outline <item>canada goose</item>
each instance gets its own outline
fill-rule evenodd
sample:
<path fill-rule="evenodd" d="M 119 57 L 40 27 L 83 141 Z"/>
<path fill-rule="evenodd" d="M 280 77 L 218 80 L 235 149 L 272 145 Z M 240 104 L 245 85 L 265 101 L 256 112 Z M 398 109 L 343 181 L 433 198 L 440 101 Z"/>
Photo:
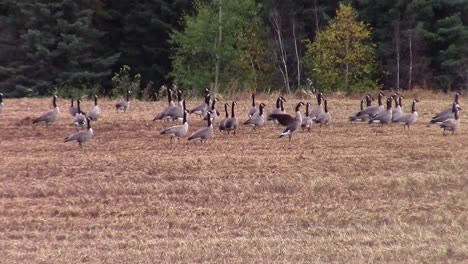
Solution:
<path fill-rule="evenodd" d="M 364 109 L 363 105 L 364 99 L 362 100 L 361 101 L 360 111 L 359 111 L 351 116 L 349 119 L 351 121 L 358 121 L 367 122 L 369 119 L 369 114 L 363 113 L 363 110 L 367 108 L 372 106 L 372 97 L 370 94 L 366 94 L 365 99 L 366 103 L 366 107 Z"/>
<path fill-rule="evenodd" d="M 45 122 L 46 126 L 47 127 L 48 127 L 53 123 L 58 120 L 60 112 L 59 108 L 56 103 L 57 95 L 54 95 L 53 98 L 53 105 L 54 109 L 45 113 L 39 117 L 33 120 L 33 124 L 39 123 L 41 122 Z"/>
<path fill-rule="evenodd" d="M 442 111 L 434 116 L 433 119 L 435 119 L 441 116 L 446 116 L 448 114 L 452 117 L 450 118 L 454 118 L 453 103 L 452 106 Z M 459 98 L 461 94 L 460 92 L 456 92 L 455 94 L 455 98 L 453 102 L 454 103 L 457 105 L 459 105 Z"/>
<path fill-rule="evenodd" d="M 412 125 L 416 122 L 418 117 L 418 113 L 416 110 L 416 103 L 420 101 L 416 99 L 414 99 L 412 105 L 412 109 L 411 113 L 405 114 L 400 115 L 398 118 L 394 119 L 393 118 L 393 111 L 392 114 L 392 120 L 393 122 L 402 123 L 404 128 L 405 128 L 406 125 L 410 130 L 410 125 Z"/>
<path fill-rule="evenodd" d="M 384 95 L 383 91 L 382 93 L 381 91 L 378 96 L 378 105 L 374 106 L 370 106 L 359 112 L 358 111 L 358 116 L 363 115 L 367 115 L 372 118 L 373 117 L 378 113 L 384 109 L 382 102 L 382 98 Z"/>
<path fill-rule="evenodd" d="M 391 98 L 387 98 L 387 109 L 383 111 L 378 112 L 375 116 L 371 117 L 369 121 L 368 122 L 369 124 L 374 123 L 380 123 L 382 127 L 384 124 L 388 124 L 392 122 L 392 100 Z"/>
<path fill-rule="evenodd" d="M 302 116 L 300 112 L 300 107 L 304 105 L 304 102 L 300 102 L 296 105 L 295 109 L 296 113 L 295 117 L 292 116 L 288 114 L 275 114 L 271 117 L 277 119 L 280 124 L 287 127 L 286 128 L 280 135 L 280 139 L 282 137 L 288 136 L 289 140 L 290 141 L 291 141 L 292 135 L 297 129 L 301 127 L 302 121 Z"/>
<path fill-rule="evenodd" d="M 187 134 L 189 126 L 187 119 L 187 116 L 188 112 L 185 107 L 185 100 L 183 100 L 183 107 L 184 111 L 182 124 L 170 127 L 164 130 L 159 134 L 163 135 L 167 135 L 171 137 L 171 142 L 174 137 L 176 137 L 178 141 L 180 137 L 184 137 Z"/>
<path fill-rule="evenodd" d="M 210 94 L 208 89 L 205 89 L 204 102 L 189 111 L 190 114 L 196 114 L 200 116 L 200 118 L 204 117 L 209 110 L 210 100 Z"/>
<path fill-rule="evenodd" d="M 223 119 L 219 122 L 219 126 L 218 127 L 220 131 L 225 130 L 225 124 L 227 120 L 228 118 L 229 120 L 228 105 L 229 107 L 228 103 L 226 103 L 224 104 L 225 114 L 225 118 Z"/>
<path fill-rule="evenodd" d="M 393 96 L 395 104 L 395 108 L 393 108 L 392 113 L 392 122 L 396 122 L 394 121 L 400 117 L 400 116 L 404 115 L 402 107 L 402 99 L 404 99 L 404 96 L 399 96 L 399 98 L 397 94 L 396 94 Z"/>
<path fill-rule="evenodd" d="M 236 131 L 238 126 L 238 122 L 236 117 L 235 114 L 235 106 L 237 105 L 237 101 L 233 101 L 231 107 L 231 118 L 227 119 L 225 123 L 225 129 L 230 135 L 230 131 L 233 131 L 233 134 L 236 135 Z"/>
<path fill-rule="evenodd" d="M 175 105 L 173 102 L 172 97 L 172 90 L 173 89 L 169 88 L 167 90 L 167 95 L 168 105 L 159 113 L 153 118 L 153 121 L 160 120 L 161 120 L 167 115 L 165 115 L 168 110 L 176 106 Z"/>
<path fill-rule="evenodd" d="M 311 109 L 309 113 L 309 117 L 313 120 L 314 120 L 322 113 L 323 113 L 322 101 L 323 97 L 323 93 L 319 92 L 316 97 L 317 99 L 317 105 L 315 108 Z"/>
<path fill-rule="evenodd" d="M 85 131 L 80 131 L 76 132 L 71 135 L 67 137 L 66 137 L 64 142 L 77 141 L 79 144 L 80 148 L 82 148 L 82 143 L 87 141 L 91 139 L 93 135 L 93 129 L 92 129 L 90 124 L 91 120 L 88 118 L 86 118 L 87 126 L 87 130 Z"/>
<path fill-rule="evenodd" d="M 454 115 L 456 110 L 461 110 L 460 106 L 459 105 L 455 100 L 452 104 L 452 107 L 450 112 L 446 112 L 445 110 L 432 118 L 428 126 L 435 123 L 439 123 L 439 124 L 449 119 L 454 119 Z"/>
<path fill-rule="evenodd" d="M 129 97 L 132 91 L 128 90 L 127 89 L 126 96 L 125 100 L 119 102 L 115 104 L 116 111 L 118 112 L 118 110 L 123 110 L 125 112 L 129 109 L 130 105 Z"/>
<path fill-rule="evenodd" d="M 3 93 L 0 93 L 0 114 L 3 110 L 4 105 L 3 100 Z"/>
<path fill-rule="evenodd" d="M 276 119 L 272 118 L 270 118 L 272 115 L 277 114 L 285 113 L 284 108 L 283 102 L 286 102 L 286 100 L 284 97 L 280 96 L 279 96 L 276 101 L 276 108 L 272 109 L 272 110 L 268 116 L 267 120 L 269 121 L 273 121 L 275 123 L 277 122 Z"/>
<path fill-rule="evenodd" d="M 455 133 L 458 127 L 460 122 L 459 117 L 459 107 L 455 107 L 453 109 L 454 116 L 453 120 L 452 118 L 446 120 L 441 123 L 440 127 L 443 128 L 443 133 L 444 137 L 446 135 L 445 132 L 447 130 L 452 131 L 452 135 Z M 456 105 L 455 101 L 454 103 L 454 106 Z"/>
<path fill-rule="evenodd" d="M 81 112 L 81 108 L 80 103 L 81 105 L 81 100 L 78 99 L 77 102 L 77 112 L 74 118 L 73 124 L 77 127 L 83 127 L 86 122 L 86 117 Z"/>
<path fill-rule="evenodd" d="M 255 93 L 252 93 L 251 95 L 252 101 L 252 105 L 250 109 L 249 108 L 248 116 L 249 118 L 257 114 L 258 114 L 258 108 L 256 107 L 255 100 Z"/>
<path fill-rule="evenodd" d="M 328 110 L 327 101 L 326 99 L 323 99 L 324 107 L 324 112 L 320 113 L 313 122 L 320 124 L 320 127 L 325 124 L 327 126 L 328 126 L 331 120 L 331 116 Z"/>
<path fill-rule="evenodd" d="M 200 142 L 207 141 L 207 139 L 213 136 L 213 128 L 211 118 L 212 112 L 211 114 L 211 110 L 207 115 L 208 126 L 200 129 L 198 130 L 188 138 L 189 141 L 193 139 L 200 139 Z"/>
<path fill-rule="evenodd" d="M 97 102 L 98 98 L 98 96 L 96 95 L 94 95 L 94 105 L 91 109 L 86 115 L 86 117 L 90 119 L 92 121 L 97 121 L 100 117 L 101 114 L 100 109 Z"/>
<path fill-rule="evenodd" d="M 309 108 L 311 104 L 310 102 L 307 102 L 306 105 L 305 117 L 303 118 L 301 126 L 303 130 L 307 128 L 308 130 L 309 132 L 312 126 L 313 122 L 309 115 Z"/>
<path fill-rule="evenodd" d="M 74 106 L 74 100 L 72 97 L 71 102 L 71 104 L 69 108 L 69 112 L 71 116 L 72 114 L 72 117 L 75 117 L 76 113 L 78 113 L 78 108 Z M 81 114 L 86 115 L 86 113 L 84 111 L 80 110 Z"/>
<path fill-rule="evenodd" d="M 255 116 L 253 116 L 242 124 L 247 125 L 254 127 L 253 128 L 254 130 L 258 127 L 264 126 L 263 125 L 265 121 L 264 114 L 264 107 L 267 106 L 263 103 L 262 102 L 259 106 L 259 114 Z"/>
<path fill-rule="evenodd" d="M 203 119 L 203 120 L 207 120 L 207 118 L 211 118 L 213 122 L 215 120 L 217 115 L 217 111 L 215 107 L 216 102 L 220 100 L 216 98 L 215 97 L 212 101 L 211 105 L 211 109 L 206 113 Z M 209 116 L 208 117 L 208 113 L 210 113 L 211 111 L 211 115 Z"/>
<path fill-rule="evenodd" d="M 182 90 L 177 90 L 178 99 L 178 103 L 176 106 L 171 100 L 171 102 L 167 108 L 160 114 L 160 118 L 158 119 L 171 119 L 173 120 L 178 119 L 182 119 L 183 117 L 184 111 L 183 107 Z"/>

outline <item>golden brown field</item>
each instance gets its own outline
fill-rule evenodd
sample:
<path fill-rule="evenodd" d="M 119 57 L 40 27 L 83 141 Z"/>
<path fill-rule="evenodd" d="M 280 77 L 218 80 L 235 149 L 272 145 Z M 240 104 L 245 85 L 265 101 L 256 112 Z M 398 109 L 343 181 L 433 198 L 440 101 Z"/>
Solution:
<path fill-rule="evenodd" d="M 278 136 L 282 129 L 270 123 L 256 131 L 242 126 L 235 137 L 218 133 L 205 144 L 183 140 L 176 144 L 158 134 L 163 128 L 177 123 L 150 121 L 165 104 L 164 100 L 158 103 L 133 101 L 129 113 L 115 113 L 112 101 L 100 100 L 104 118 L 93 125 L 95 135 L 80 151 L 77 143 L 63 143 L 64 138 L 75 131 L 68 111 L 69 101 L 62 98 L 57 100 L 62 112 L 60 121 L 46 130 L 43 124 L 32 126 L 30 121 L 50 108 L 50 99 L 5 99 L 5 110 L 0 115 L 0 263 L 133 263 L 186 262 L 325 263 L 335 262 L 348 263 L 379 262 L 408 263 L 459 263 L 468 261 L 468 131 L 463 125 L 456 135 L 443 136 L 439 126 L 425 127 L 433 114 L 449 106 L 454 96 L 423 93 L 420 98 L 418 124 L 409 131 L 398 125 L 380 128 L 361 123 L 349 124 L 346 118 L 359 107 L 359 100 L 332 96 L 328 99 L 333 122 L 329 128 L 313 128 L 311 132 L 296 132 L 292 142 Z M 238 117 L 244 121 L 249 101 L 244 99 L 238 106 Z M 191 132 L 206 124 L 193 115 L 189 120 Z M 257 101 L 267 103 L 267 113 L 274 105 L 274 98 L 262 96 Z M 290 113 L 299 100 L 290 97 L 286 105 Z M 410 99 L 405 100 L 405 112 L 410 110 Z M 87 111 L 93 104 L 90 100 L 83 103 Z M 461 98 L 461 107 L 468 106 L 466 99 Z M 190 108 L 201 100 L 187 102 Z M 462 111 L 461 118 L 466 120 L 467 114 Z M 222 109 L 223 100 L 217 107 Z"/>

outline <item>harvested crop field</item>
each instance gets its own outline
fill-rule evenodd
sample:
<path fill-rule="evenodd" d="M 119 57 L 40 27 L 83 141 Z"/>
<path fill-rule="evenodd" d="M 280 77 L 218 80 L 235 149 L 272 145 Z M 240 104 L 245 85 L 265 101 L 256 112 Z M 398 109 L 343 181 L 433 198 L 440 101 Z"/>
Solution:
<path fill-rule="evenodd" d="M 75 131 L 68 111 L 69 101 L 62 98 L 57 100 L 62 112 L 59 122 L 46 129 L 44 124 L 31 125 L 33 119 L 50 108 L 51 99 L 6 99 L 4 109 L 0 116 L 0 263 L 124 263 L 197 262 L 316 263 L 339 262 L 458 263 L 468 261 L 468 131 L 463 125 L 455 135 L 443 136 L 439 126 L 426 127 L 431 115 L 450 106 L 453 96 L 421 93 L 418 124 L 409 131 L 397 125 L 380 128 L 361 123 L 347 123 L 347 117 L 358 109 L 359 100 L 333 95 L 328 99 L 333 122 L 329 128 L 314 127 L 310 132 L 296 132 L 291 142 L 278 136 L 283 129 L 270 123 L 255 131 L 242 125 L 235 137 L 217 132 L 205 145 L 183 139 L 178 143 L 159 135 L 161 129 L 180 122 L 151 122 L 154 115 L 165 106 L 164 100 L 158 103 L 133 101 L 129 113 L 115 113 L 112 101 L 100 100 L 103 119 L 93 124 L 95 136 L 80 150 L 77 143 L 63 143 L 64 138 Z M 238 118 L 244 120 L 250 102 L 247 97 L 238 104 Z M 191 116 L 189 134 L 205 124 L 197 116 Z M 258 101 L 267 103 L 267 113 L 274 107 L 274 97 L 259 96 Z M 291 97 L 285 105 L 290 114 L 298 99 Z M 86 111 L 94 104 L 90 99 L 83 103 Z M 189 100 L 188 107 L 196 105 L 202 100 Z M 405 112 L 410 110 L 410 99 L 405 100 Z M 465 98 L 461 98 L 461 108 L 468 104 Z M 462 112 L 461 119 L 467 119 L 466 112 Z M 222 99 L 217 108 L 222 111 Z"/>

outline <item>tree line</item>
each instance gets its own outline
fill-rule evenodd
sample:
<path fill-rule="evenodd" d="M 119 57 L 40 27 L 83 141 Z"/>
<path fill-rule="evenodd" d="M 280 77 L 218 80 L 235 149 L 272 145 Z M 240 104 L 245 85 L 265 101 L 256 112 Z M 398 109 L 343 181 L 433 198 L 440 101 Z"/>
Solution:
<path fill-rule="evenodd" d="M 2 0 L 0 7 L 0 90 L 12 97 L 47 94 L 59 91 L 63 93 L 102 93 L 115 96 L 130 86 L 141 95 L 153 95 L 162 84 L 171 82 L 190 90 L 201 91 L 207 87 L 225 93 L 246 90 L 268 91 L 279 90 L 286 93 L 302 88 L 351 92 L 381 88 L 398 90 L 418 87 L 448 91 L 468 89 L 468 0 L 349 0 L 345 1 L 331 0 L 193 0 L 65 0 L 61 1 L 29 0 Z"/>

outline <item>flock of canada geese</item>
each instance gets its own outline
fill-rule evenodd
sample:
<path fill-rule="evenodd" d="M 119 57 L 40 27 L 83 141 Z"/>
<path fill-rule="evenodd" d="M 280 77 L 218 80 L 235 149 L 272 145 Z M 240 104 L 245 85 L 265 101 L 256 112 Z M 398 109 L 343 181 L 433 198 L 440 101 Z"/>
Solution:
<path fill-rule="evenodd" d="M 312 108 L 310 103 L 299 102 L 296 106 L 294 115 L 287 114 L 282 103 L 287 102 L 283 96 L 279 96 L 276 101 L 276 105 L 267 116 L 265 110 L 266 104 L 262 103 L 257 105 L 254 92 L 251 95 L 252 104 L 247 114 L 247 119 L 242 125 L 250 126 L 255 129 L 264 125 L 265 121 L 270 121 L 286 127 L 279 137 L 287 137 L 291 140 L 293 134 L 301 128 L 310 130 L 313 125 L 328 126 L 332 119 L 328 109 L 327 100 L 321 92 L 316 94 L 317 106 Z M 213 123 L 219 118 L 220 114 L 216 108 L 217 98 L 212 98 L 208 89 L 205 90 L 204 101 L 193 109 L 187 109 L 182 90 L 175 90 L 168 87 L 167 92 L 168 105 L 154 117 L 153 121 L 162 120 L 182 120 L 182 124 L 168 127 L 160 133 L 176 139 L 187 136 L 189 129 L 188 114 L 194 114 L 207 121 L 207 126 L 197 130 L 189 136 L 188 140 L 199 140 L 205 143 L 214 133 Z M 402 108 L 402 101 L 405 97 L 396 93 L 386 99 L 386 107 L 383 103 L 384 92 L 380 92 L 377 99 L 378 105 L 372 105 L 373 98 L 369 93 L 360 101 L 360 110 L 349 117 L 349 122 L 367 122 L 371 124 L 377 123 L 382 126 L 393 123 L 399 123 L 408 128 L 417 122 L 418 116 L 416 105 L 419 101 L 415 98 L 412 102 L 411 112 L 405 113 Z M 98 103 L 98 96 L 94 95 L 94 105 L 86 114 L 81 108 L 81 100 L 76 100 L 76 107 L 72 98 L 69 113 L 73 119 L 73 124 L 79 129 L 86 126 L 85 130 L 78 131 L 65 138 L 65 142 L 76 141 L 81 148 L 83 143 L 90 140 L 94 134 L 90 123 L 100 120 L 101 112 Z M 458 91 L 450 108 L 445 109 L 433 117 L 428 125 L 439 124 L 443 131 L 444 136 L 448 130 L 455 134 L 460 122 L 459 117 L 460 106 L 459 101 L 460 94 Z M 218 123 L 218 130 L 235 135 L 239 125 L 239 121 L 236 115 L 236 108 L 237 102 L 233 101 L 230 105 L 225 102 L 224 107 L 225 116 Z M 53 95 L 53 109 L 45 113 L 33 120 L 33 124 L 44 122 L 47 128 L 57 120 L 61 114 L 56 102 L 57 96 Z M 125 112 L 129 110 L 131 92 L 127 91 L 124 100 L 116 103 L 115 108 L 117 112 L 121 110 Z M 0 114 L 4 109 L 3 94 L 0 93 Z M 301 109 L 305 104 L 305 117 L 301 113 Z M 174 103 L 173 96 L 176 92 L 178 101 Z"/>

